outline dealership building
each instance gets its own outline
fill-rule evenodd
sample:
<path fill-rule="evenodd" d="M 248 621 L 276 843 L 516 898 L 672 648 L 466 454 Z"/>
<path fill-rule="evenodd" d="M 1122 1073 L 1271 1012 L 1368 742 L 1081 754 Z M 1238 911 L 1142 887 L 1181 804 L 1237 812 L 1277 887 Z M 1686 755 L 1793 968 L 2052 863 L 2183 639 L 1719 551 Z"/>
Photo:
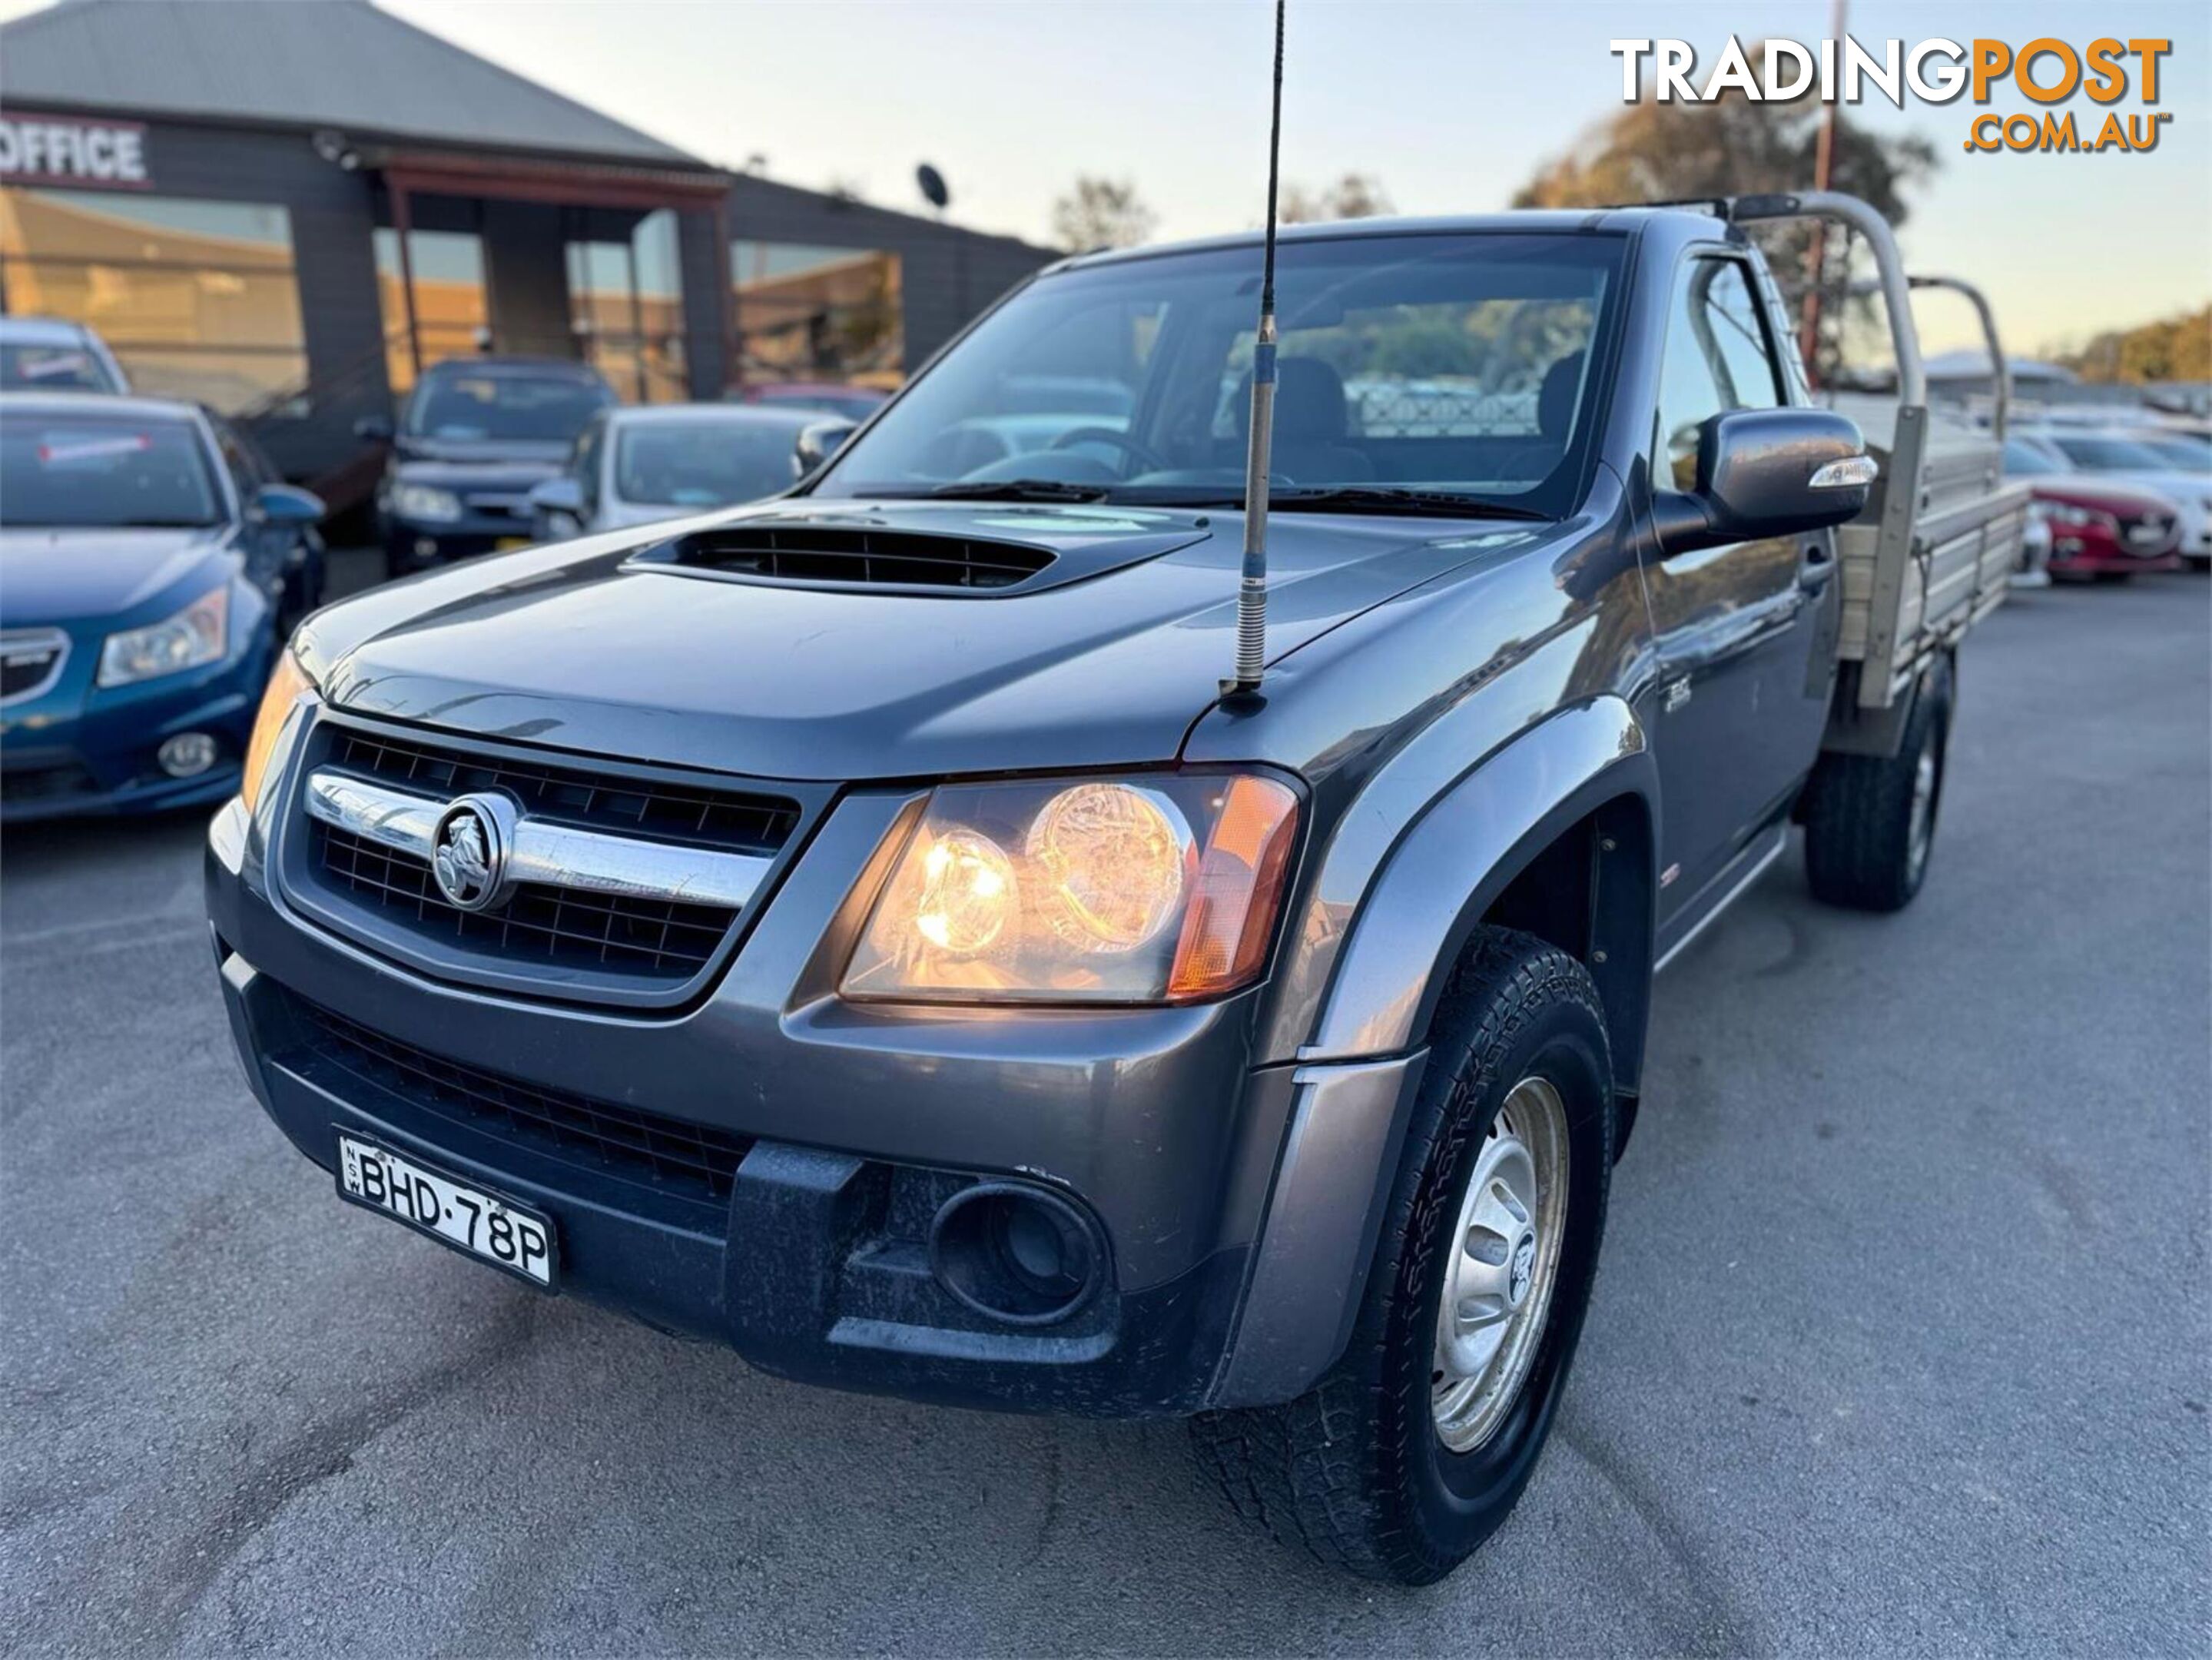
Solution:
<path fill-rule="evenodd" d="M 386 413 L 428 363 L 484 350 L 589 361 L 633 402 L 712 398 L 750 382 L 800 380 L 892 386 L 1007 287 L 1054 256 L 1020 241 L 716 167 L 356 0 L 274 5 L 253 0 L 64 0 L 0 27 L 0 307 L 85 322 L 106 337 L 142 391 L 200 400 L 247 423 L 284 469 L 344 503 L 365 489 L 379 459 L 353 435 L 358 418 Z"/>

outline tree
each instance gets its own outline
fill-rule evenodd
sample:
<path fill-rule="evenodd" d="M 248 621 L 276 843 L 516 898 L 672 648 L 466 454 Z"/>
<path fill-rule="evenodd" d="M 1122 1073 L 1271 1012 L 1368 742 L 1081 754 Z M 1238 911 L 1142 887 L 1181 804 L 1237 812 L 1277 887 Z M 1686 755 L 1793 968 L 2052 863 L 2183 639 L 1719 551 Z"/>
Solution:
<path fill-rule="evenodd" d="M 1387 192 L 1374 176 L 1349 171 L 1335 183 L 1316 191 L 1295 184 L 1286 186 L 1279 205 L 1279 219 L 1285 223 L 1355 219 L 1390 214 L 1395 210 Z"/>
<path fill-rule="evenodd" d="M 1755 101 L 1731 88 L 1715 100 L 1693 103 L 1649 100 L 1626 107 L 1585 133 L 1571 151 L 1546 163 L 1515 198 L 1516 207 L 1569 208 L 1811 189 L 1824 106 L 1809 95 L 1789 101 Z M 1908 193 L 1931 176 L 1938 163 L 1934 146 L 1917 136 L 1884 140 L 1855 124 L 1838 109 L 1830 187 L 1863 198 L 1898 226 L 1909 217 Z M 1832 231 L 1824 238 L 1822 335 L 1817 368 L 1823 382 L 1832 378 L 1838 357 L 1848 281 L 1849 238 Z M 1813 232 L 1802 221 L 1753 227 L 1796 316 L 1809 273 Z M 1861 301 L 1855 314 L 1871 317 L 1871 302 Z"/>
<path fill-rule="evenodd" d="M 1157 216 L 1141 201 L 1132 182 L 1085 175 L 1078 177 L 1071 191 L 1055 202 L 1051 213 L 1054 235 L 1060 246 L 1073 252 L 1134 246 L 1147 240 L 1157 223 Z"/>
<path fill-rule="evenodd" d="M 2134 384 L 2212 380 L 2212 307 L 2197 311 L 2146 323 L 2128 330 L 2103 332 L 2093 337 L 2080 352 L 2061 359 L 2088 381 Z"/>

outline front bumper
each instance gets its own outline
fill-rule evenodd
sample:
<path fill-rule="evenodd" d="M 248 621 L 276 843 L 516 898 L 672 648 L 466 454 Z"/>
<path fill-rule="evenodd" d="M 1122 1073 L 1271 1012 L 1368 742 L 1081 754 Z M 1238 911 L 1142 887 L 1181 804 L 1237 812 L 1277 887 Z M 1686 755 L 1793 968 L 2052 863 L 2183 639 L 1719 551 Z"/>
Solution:
<path fill-rule="evenodd" d="M 13 824 L 82 814 L 139 813 L 215 805 L 234 793 L 255 710 L 270 668 L 270 648 L 264 641 L 223 664 L 133 686 L 96 690 L 65 684 L 46 697 L 8 711 L 4 738 L 0 738 L 0 823 Z M 209 770 L 182 779 L 170 777 L 159 767 L 155 752 L 167 737 L 194 731 L 216 738 L 219 759 Z"/>
<path fill-rule="evenodd" d="M 210 913 L 230 1020 L 255 1095 L 298 1148 L 330 1171 L 339 1130 L 359 1132 L 555 1219 L 564 1288 L 670 1331 L 726 1343 L 765 1371 L 820 1383 L 975 1406 L 1117 1416 L 1182 1414 L 1211 1405 L 1295 1395 L 1339 1353 L 1365 1260 L 1353 1235 L 1368 1225 L 1377 1162 L 1394 1146 L 1418 1061 L 1343 1068 L 1249 1066 L 1255 994 L 1198 1008 L 921 1014 L 855 1007 L 799 993 L 854 879 L 906 797 L 860 794 L 834 808 L 700 1006 L 664 1018 L 589 1012 L 433 982 L 335 936 L 295 912 L 270 879 L 267 827 L 234 801 L 211 826 L 207 870 Z M 975 1311 L 933 1275 L 927 1240 L 939 1205 L 985 1178 L 1048 1189 L 1097 1221 L 1105 1264 L 1099 1292 L 1062 1322 L 1024 1328 Z M 677 1134 L 701 1127 L 744 1146 L 725 1188 L 689 1189 L 455 1105 L 441 1069 L 640 1116 Z M 1350 1162 L 1348 1201 L 1320 1203 L 1269 1274 L 1255 1275 L 1271 1189 L 1302 1191 Z M 351 1064 L 326 1041 L 332 1018 L 405 1050 L 388 1070 Z M 1356 1077 L 1357 1112 L 1316 1106 L 1336 1069 Z M 1241 1320 L 1267 1352 L 1232 1367 Z M 1305 1110 L 1333 1126 L 1330 1136 L 1292 1134 L 1293 1118 Z M 1302 1179 L 1284 1157 L 1301 1144 L 1313 1148 Z M 1346 1155 L 1352 1131 L 1374 1145 Z"/>
<path fill-rule="evenodd" d="M 2063 541 L 2049 559 L 2046 569 L 2052 575 L 2081 575 L 2119 573 L 2130 575 L 2168 572 L 2185 569 L 2185 560 L 2179 552 L 2154 556 L 2142 556 L 2114 550 L 2093 547 L 2064 548 Z"/>
<path fill-rule="evenodd" d="M 390 568 L 395 572 L 422 568 L 451 560 L 477 556 L 532 544 L 532 521 L 508 515 L 471 514 L 453 521 L 419 523 L 385 515 L 380 522 L 380 537 Z"/>

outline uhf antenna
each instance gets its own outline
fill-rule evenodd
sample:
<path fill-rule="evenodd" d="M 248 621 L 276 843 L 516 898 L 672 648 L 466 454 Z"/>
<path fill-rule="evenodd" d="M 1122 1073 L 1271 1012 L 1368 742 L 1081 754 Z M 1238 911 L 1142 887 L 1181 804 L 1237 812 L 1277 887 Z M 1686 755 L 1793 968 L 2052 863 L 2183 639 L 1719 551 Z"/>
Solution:
<path fill-rule="evenodd" d="M 1267 572 L 1267 538 L 1273 413 L 1277 380 L 1277 335 L 1275 289 L 1278 188 L 1285 0 L 1277 0 L 1262 278 L 1253 359 L 1242 572 L 1238 595 L 1235 674 L 1221 684 L 1224 696 L 1248 696 L 1256 691 L 1264 670 Z"/>

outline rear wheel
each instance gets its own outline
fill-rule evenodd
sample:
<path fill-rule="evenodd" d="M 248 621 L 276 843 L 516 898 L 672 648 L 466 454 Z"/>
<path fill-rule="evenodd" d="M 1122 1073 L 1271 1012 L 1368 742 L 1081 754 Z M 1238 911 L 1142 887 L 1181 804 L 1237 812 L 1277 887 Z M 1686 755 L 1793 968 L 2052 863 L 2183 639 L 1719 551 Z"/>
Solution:
<path fill-rule="evenodd" d="M 1899 910 L 1915 897 L 1924 879 L 1938 822 L 1954 701 L 1952 676 L 1948 662 L 1939 662 L 1923 675 L 1897 755 L 1888 757 L 1823 754 L 1809 781 L 1805 808 L 1807 871 L 1813 894 L 1825 903 L 1877 913 Z"/>
<path fill-rule="evenodd" d="M 1422 1088 L 1358 1322 L 1344 1357 L 1316 1389 L 1285 1406 L 1204 1415 L 1193 1422 L 1194 1445 L 1238 1511 L 1327 1562 L 1373 1579 L 1425 1584 L 1446 1575 L 1503 1523 L 1528 1482 L 1549 1430 L 1587 1310 L 1602 1231 L 1612 1158 L 1613 1110 L 1607 1037 L 1595 987 L 1580 962 L 1527 933 L 1489 928 L 1477 937 L 1437 1012 Z"/>

